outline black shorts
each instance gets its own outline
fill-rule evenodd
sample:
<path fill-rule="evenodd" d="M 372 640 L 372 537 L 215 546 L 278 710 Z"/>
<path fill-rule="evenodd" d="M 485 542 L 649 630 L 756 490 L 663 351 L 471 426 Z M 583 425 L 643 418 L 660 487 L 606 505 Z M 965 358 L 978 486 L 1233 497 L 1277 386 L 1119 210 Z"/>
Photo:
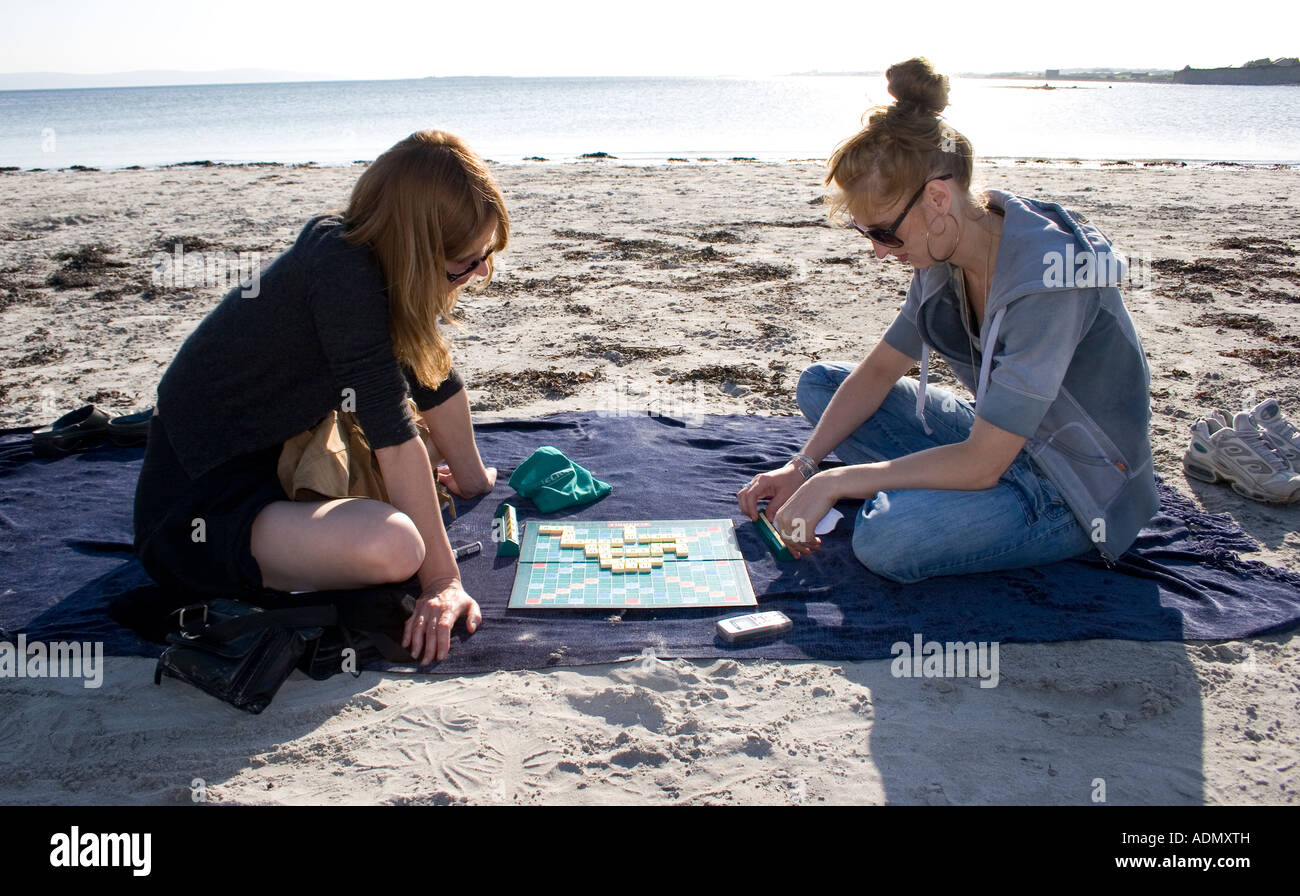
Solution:
<path fill-rule="evenodd" d="M 229 460 L 194 480 L 184 471 L 169 442 L 161 415 L 153 416 L 134 503 L 134 543 L 137 554 L 149 575 L 163 588 L 175 594 L 177 606 L 218 596 L 251 601 L 266 596 L 260 569 L 251 551 L 251 529 L 256 516 L 271 502 L 289 500 L 279 481 L 277 469 L 282 444 Z M 421 392 L 425 411 L 441 404 L 464 387 L 454 369 L 438 389 Z"/>
<path fill-rule="evenodd" d="M 229 460 L 194 480 L 184 471 L 169 442 L 161 416 L 154 416 L 134 501 L 134 539 L 136 552 L 148 574 L 163 588 L 175 594 L 177 606 L 217 596 L 249 599 L 264 593 L 260 568 L 251 552 L 251 529 L 256 516 L 269 502 L 289 500 L 278 480 L 277 468 L 281 444 Z"/>

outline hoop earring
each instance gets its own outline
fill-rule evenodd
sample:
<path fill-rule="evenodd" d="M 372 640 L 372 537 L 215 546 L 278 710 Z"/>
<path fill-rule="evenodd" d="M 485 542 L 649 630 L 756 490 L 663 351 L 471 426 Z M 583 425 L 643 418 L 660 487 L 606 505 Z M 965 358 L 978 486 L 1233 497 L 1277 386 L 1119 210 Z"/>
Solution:
<path fill-rule="evenodd" d="M 925 234 L 925 244 L 927 252 L 930 256 L 933 262 L 938 263 L 947 262 L 955 253 L 960 241 L 960 225 L 957 219 L 950 213 L 946 213 L 945 217 L 952 218 L 957 231 L 957 237 L 951 250 L 942 258 L 938 258 L 934 255 L 930 245 L 930 232 L 928 228 Z M 944 230 L 940 232 L 940 235 L 946 234 L 947 229 L 945 225 Z"/>

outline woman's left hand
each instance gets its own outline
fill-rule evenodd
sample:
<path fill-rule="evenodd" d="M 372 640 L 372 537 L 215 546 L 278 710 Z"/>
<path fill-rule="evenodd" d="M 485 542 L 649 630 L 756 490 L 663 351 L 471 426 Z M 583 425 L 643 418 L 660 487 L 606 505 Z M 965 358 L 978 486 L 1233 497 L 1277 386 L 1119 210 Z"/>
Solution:
<path fill-rule="evenodd" d="M 840 496 L 836 493 L 834 478 L 825 471 L 810 478 L 782 505 L 772 522 L 793 556 L 798 560 L 820 548 L 821 540 L 815 533 L 815 528 L 833 506 Z"/>
<path fill-rule="evenodd" d="M 421 666 L 445 658 L 449 652 L 451 632 L 457 620 L 464 615 L 467 633 L 473 634 L 483 619 L 478 604 L 465 590 L 458 578 L 427 586 L 416 603 L 414 611 L 405 624 L 402 646 L 407 648 Z"/>

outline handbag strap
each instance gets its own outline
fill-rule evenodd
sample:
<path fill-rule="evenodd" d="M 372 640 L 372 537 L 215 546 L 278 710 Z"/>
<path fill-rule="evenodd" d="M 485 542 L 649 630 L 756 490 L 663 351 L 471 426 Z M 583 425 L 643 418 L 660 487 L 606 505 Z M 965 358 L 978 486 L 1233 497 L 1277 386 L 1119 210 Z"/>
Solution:
<path fill-rule="evenodd" d="M 298 607 L 256 611 L 208 624 L 205 615 L 191 624 L 182 624 L 181 631 L 184 636 L 190 638 L 204 637 L 220 641 L 228 640 L 250 632 L 277 626 L 292 628 L 336 625 L 338 621 L 338 612 L 336 606 L 324 604 Z"/>

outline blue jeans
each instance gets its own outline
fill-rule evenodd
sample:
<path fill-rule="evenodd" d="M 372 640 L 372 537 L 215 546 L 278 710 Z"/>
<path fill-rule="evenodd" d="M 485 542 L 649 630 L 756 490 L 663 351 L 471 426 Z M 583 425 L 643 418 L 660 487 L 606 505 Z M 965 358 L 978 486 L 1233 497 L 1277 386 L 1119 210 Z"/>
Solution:
<path fill-rule="evenodd" d="M 856 519 L 852 542 L 855 555 L 872 572 L 896 582 L 911 583 L 933 576 L 982 572 L 1046 564 L 1084 554 L 1094 548 L 1088 533 L 1071 512 L 1050 480 L 1038 473 L 1023 450 L 992 489 L 974 491 L 919 489 L 882 491 L 864 504 Z M 965 441 L 976 418 L 971 404 L 943 388 L 926 387 L 926 419 L 934 434 L 926 435 L 914 412 L 919 384 L 909 377 L 897 380 L 875 414 L 834 450 L 839 459 L 850 465 L 894 459 L 939 445 Z M 802 372 L 796 398 L 802 411 L 815 425 L 853 366 L 838 363 L 817 363 Z"/>

